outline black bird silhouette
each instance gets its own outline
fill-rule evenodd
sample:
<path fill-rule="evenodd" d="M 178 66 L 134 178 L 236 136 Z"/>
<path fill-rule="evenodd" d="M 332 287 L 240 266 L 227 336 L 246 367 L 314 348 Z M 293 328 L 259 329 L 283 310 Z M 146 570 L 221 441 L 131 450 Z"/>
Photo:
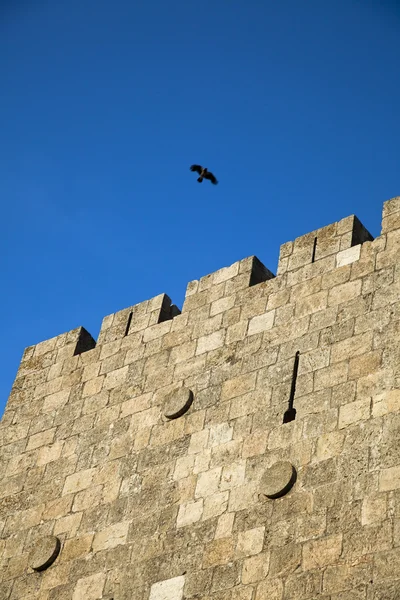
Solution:
<path fill-rule="evenodd" d="M 193 165 L 190 167 L 190 171 L 199 173 L 200 177 L 196 180 L 200 183 L 205 179 L 206 179 L 210 180 L 212 184 L 216 185 L 218 182 L 216 178 L 213 174 L 214 173 L 209 172 L 207 168 L 203 167 L 200 165 Z"/>

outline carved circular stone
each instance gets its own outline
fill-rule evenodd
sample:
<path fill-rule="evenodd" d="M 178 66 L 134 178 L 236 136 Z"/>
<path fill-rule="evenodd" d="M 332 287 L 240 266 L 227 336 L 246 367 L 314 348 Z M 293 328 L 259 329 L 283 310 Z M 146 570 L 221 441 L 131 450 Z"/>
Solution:
<path fill-rule="evenodd" d="M 170 393 L 167 398 L 164 407 L 164 415 L 169 419 L 174 419 L 179 417 L 183 415 L 190 407 L 192 403 L 193 399 L 193 394 L 191 390 L 187 388 L 181 388 Z"/>
<path fill-rule="evenodd" d="M 293 486 L 296 480 L 296 471 L 294 467 L 290 462 L 284 461 L 279 461 L 265 471 L 261 479 L 260 485 L 260 489 L 263 494 L 269 498 L 273 499 L 278 498 L 286 494 Z"/>
<path fill-rule="evenodd" d="M 36 571 L 41 571 L 49 567 L 55 560 L 59 554 L 61 545 L 59 539 L 54 536 L 46 536 L 36 541 L 36 542 L 29 556 L 29 566 Z"/>

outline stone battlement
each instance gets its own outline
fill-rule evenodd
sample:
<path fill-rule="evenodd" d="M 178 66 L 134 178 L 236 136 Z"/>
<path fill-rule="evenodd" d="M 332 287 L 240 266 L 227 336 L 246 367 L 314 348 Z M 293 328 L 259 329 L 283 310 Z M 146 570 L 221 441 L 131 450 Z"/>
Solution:
<path fill-rule="evenodd" d="M 98 339 L 98 344 L 104 344 L 147 329 L 174 318 L 179 315 L 186 315 L 189 322 L 207 319 L 234 306 L 236 292 L 241 292 L 245 296 L 252 297 L 251 291 L 246 294 L 247 289 L 262 282 L 270 282 L 265 287 L 265 294 L 291 287 L 340 267 L 354 263 L 360 259 L 362 246 L 366 242 L 373 242 L 373 237 L 355 215 L 344 218 L 340 221 L 313 231 L 281 245 L 276 277 L 256 256 L 248 257 L 229 266 L 190 282 L 187 287 L 182 312 L 172 302 L 168 295 L 164 293 L 157 296 L 104 317 Z M 70 352 L 74 355 L 93 349 L 97 343 L 83 327 L 72 331 L 39 343 L 26 349 L 23 361 L 27 356 L 44 354 L 49 349 L 60 348 L 67 344 Z M 396 197 L 384 203 L 382 226 L 382 235 L 400 227 L 400 197 Z M 378 253 L 384 250 L 380 235 L 375 244 Z M 165 325 L 165 330 L 169 329 L 172 325 Z M 153 335 L 149 332 L 146 337 Z"/>
<path fill-rule="evenodd" d="M 400 196 L 384 203 L 381 235 L 374 239 L 354 215 L 281 245 L 276 276 L 253 255 L 188 284 L 181 312 L 165 293 L 105 317 L 97 341 L 82 327 L 26 348 L 0 426 L 0 600 L 398 600 L 400 581 L 397 566 L 400 541 L 400 366 L 399 355 L 400 303 Z"/>

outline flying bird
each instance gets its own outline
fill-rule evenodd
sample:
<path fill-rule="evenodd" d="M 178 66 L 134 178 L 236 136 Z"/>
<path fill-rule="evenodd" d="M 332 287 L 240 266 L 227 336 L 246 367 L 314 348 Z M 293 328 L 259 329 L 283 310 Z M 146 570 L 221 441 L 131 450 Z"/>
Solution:
<path fill-rule="evenodd" d="M 213 174 L 214 173 L 209 172 L 207 168 L 205 168 L 200 165 L 193 165 L 189 168 L 192 172 L 196 172 L 201 176 L 196 180 L 200 183 L 205 179 L 206 179 L 210 180 L 212 184 L 216 185 L 218 182 L 216 178 Z"/>

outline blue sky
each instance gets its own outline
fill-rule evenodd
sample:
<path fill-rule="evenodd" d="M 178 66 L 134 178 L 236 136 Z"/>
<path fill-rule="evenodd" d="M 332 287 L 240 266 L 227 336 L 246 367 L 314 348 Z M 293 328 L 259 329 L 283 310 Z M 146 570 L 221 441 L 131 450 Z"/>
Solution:
<path fill-rule="evenodd" d="M 0 194 L 2 211 L 0 245 L 2 291 L 0 299 L 2 342 L 0 346 L 0 415 L 25 347 L 82 325 L 96 338 L 104 315 L 165 292 L 181 307 L 187 282 L 255 253 L 275 273 L 280 244 L 354 213 L 375 236 L 379 234 L 382 202 L 399 194 L 400 84 L 400 9 L 397 0 L 279 0 L 206 0 L 201 4 L 185 0 L 113 0 L 34 0 L 0 0 Z M 219 186 L 198 185 L 188 167 L 194 162 L 207 165 L 220 180 Z"/>

